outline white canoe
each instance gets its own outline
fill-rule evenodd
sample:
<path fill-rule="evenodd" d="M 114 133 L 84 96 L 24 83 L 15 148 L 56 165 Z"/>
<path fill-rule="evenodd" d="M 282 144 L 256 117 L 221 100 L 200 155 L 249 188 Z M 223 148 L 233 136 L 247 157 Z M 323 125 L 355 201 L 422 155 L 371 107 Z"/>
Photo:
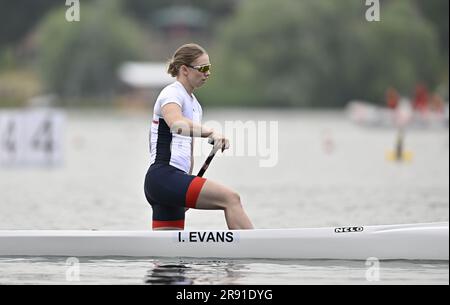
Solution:
<path fill-rule="evenodd" d="M 0 256 L 93 256 L 168 257 L 215 258 L 262 259 L 335 259 L 364 260 L 372 256 L 381 260 L 390 259 L 425 260 L 449 260 L 449 222 L 438 223 L 368 226 L 287 229 L 225 230 L 174 231 L 88 231 L 42 230 L 18 230 L 0 231 Z"/>

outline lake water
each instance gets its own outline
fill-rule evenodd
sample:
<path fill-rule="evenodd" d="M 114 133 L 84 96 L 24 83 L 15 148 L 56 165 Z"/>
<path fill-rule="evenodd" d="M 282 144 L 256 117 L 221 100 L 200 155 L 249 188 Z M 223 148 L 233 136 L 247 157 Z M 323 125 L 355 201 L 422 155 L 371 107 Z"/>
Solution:
<path fill-rule="evenodd" d="M 413 155 L 410 162 L 394 162 L 386 160 L 386 153 L 394 148 L 397 130 L 358 127 L 351 123 L 342 112 L 288 110 L 235 110 L 210 110 L 204 113 L 204 122 L 222 127 L 231 140 L 233 150 L 217 156 L 204 176 L 236 189 L 256 228 L 280 228 L 389 224 L 449 221 L 449 129 L 406 130 L 405 147 Z M 72 111 L 67 113 L 64 141 L 64 163 L 58 167 L 0 168 L 0 229 L 71 229 L 148 230 L 151 224 L 151 210 L 143 194 L 143 180 L 148 164 L 148 126 L 151 119 L 150 112 Z M 378 281 L 371 281 L 364 261 L 203 260 L 163 259 L 80 258 L 80 281 L 67 281 L 67 258 L 0 258 L 0 284 L 146 284 L 159 283 L 192 284 L 449 284 L 449 262 L 409 261 L 381 261 Z M 186 219 L 186 229 L 225 229 L 226 225 L 222 212 L 189 210 Z M 209 151 L 209 145 L 198 140 L 196 146 L 196 173 Z M 238 133 L 243 128 L 248 132 Z"/>

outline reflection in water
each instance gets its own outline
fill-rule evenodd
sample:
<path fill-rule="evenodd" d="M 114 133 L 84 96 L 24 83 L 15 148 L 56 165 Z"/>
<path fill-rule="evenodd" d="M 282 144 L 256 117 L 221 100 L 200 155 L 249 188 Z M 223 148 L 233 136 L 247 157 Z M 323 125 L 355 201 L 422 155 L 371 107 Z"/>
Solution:
<path fill-rule="evenodd" d="M 201 260 L 183 260 L 181 261 L 159 261 L 155 262 L 153 267 L 147 273 L 147 277 L 143 280 L 147 284 L 185 285 L 202 284 L 213 284 L 219 282 L 226 284 L 232 284 L 239 280 L 248 268 L 243 264 L 233 261 Z"/>
<path fill-rule="evenodd" d="M 409 284 L 449 284 L 449 261 L 434 261 L 388 260 L 379 262 L 379 281 L 374 281 L 366 275 L 372 275 L 373 265 L 366 266 L 365 261 L 335 260 L 274 260 L 254 259 L 250 260 L 224 259 L 220 260 L 206 259 L 194 259 L 178 258 L 168 259 L 109 257 L 80 258 L 80 282 L 74 282 L 69 284 L 134 284 L 141 283 L 147 284 L 180 285 L 305 285 L 318 284 L 398 284 L 402 285 Z M 67 271 L 66 257 L 0 257 L 0 285 L 21 284 L 68 284 L 65 276 Z"/>
<path fill-rule="evenodd" d="M 152 266 L 147 273 L 144 283 L 149 284 L 182 285 L 218 285 L 279 284 L 287 285 L 298 284 L 337 284 L 348 283 L 352 284 L 403 283 L 448 283 L 448 261 L 412 261 L 396 260 L 380 261 L 380 280 L 375 282 L 369 281 L 367 277 L 368 267 L 364 261 L 340 260 L 250 260 L 179 259 L 158 259 L 151 262 Z"/>
<path fill-rule="evenodd" d="M 183 264 L 164 264 L 156 263 L 153 269 L 149 270 L 144 282 L 147 284 L 153 284 L 176 285 L 189 285 L 193 284 L 193 281 L 187 278 L 185 275 L 186 270 L 191 268 Z"/>

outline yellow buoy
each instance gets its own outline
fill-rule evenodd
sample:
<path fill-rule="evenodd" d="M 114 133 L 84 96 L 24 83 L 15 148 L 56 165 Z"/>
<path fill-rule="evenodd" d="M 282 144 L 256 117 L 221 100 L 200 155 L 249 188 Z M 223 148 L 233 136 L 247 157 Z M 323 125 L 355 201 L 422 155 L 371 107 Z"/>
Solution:
<path fill-rule="evenodd" d="M 401 162 L 404 161 L 408 162 L 412 161 L 413 157 L 413 153 L 410 151 L 404 151 L 400 153 L 399 153 L 395 151 L 389 151 L 387 152 L 386 153 L 386 160 L 391 161 Z"/>

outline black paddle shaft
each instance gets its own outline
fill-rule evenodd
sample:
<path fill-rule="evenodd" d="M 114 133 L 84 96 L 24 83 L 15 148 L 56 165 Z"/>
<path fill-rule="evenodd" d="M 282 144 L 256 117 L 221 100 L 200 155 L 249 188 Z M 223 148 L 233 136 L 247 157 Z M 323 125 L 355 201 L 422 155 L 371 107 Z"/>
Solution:
<path fill-rule="evenodd" d="M 219 149 L 218 147 L 213 147 L 212 151 L 211 152 L 205 161 L 203 165 L 197 175 L 198 177 L 202 177 L 206 171 L 209 166 L 209 165 L 213 159 L 216 153 Z M 214 145 L 214 142 L 210 142 L 210 144 Z M 222 150 L 223 152 L 223 149 Z"/>

